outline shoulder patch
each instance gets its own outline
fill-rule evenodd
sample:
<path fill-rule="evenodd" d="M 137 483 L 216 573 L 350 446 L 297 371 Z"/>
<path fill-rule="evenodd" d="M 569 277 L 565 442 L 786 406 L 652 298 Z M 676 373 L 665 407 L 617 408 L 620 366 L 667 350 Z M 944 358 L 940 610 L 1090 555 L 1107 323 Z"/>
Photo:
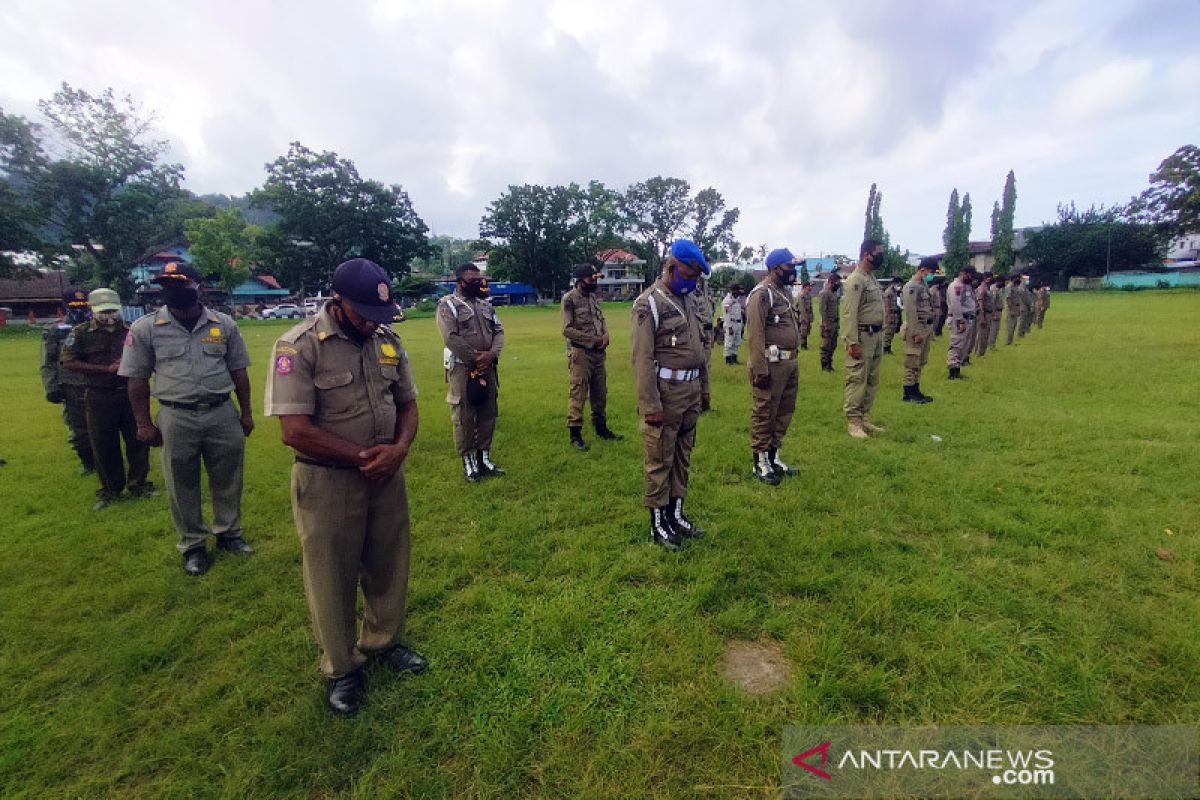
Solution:
<path fill-rule="evenodd" d="M 277 374 L 284 375 L 290 374 L 294 368 L 294 355 L 287 353 L 277 353 L 275 360 L 274 369 Z"/>

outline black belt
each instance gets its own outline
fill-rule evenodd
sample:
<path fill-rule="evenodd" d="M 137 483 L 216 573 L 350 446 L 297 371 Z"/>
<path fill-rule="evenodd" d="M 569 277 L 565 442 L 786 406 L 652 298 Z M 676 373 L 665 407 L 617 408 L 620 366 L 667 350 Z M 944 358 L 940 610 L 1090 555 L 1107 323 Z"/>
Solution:
<path fill-rule="evenodd" d="M 202 410 L 209 410 L 217 407 L 225 403 L 230 399 L 230 395 L 220 395 L 204 401 L 193 403 L 186 403 L 163 400 L 159 400 L 160 405 L 176 409 L 193 411 Z"/>
<path fill-rule="evenodd" d="M 858 328 L 861 332 L 877 333 L 881 332 L 883 325 L 859 325 Z"/>
<path fill-rule="evenodd" d="M 702 327 L 704 331 L 710 331 L 714 328 L 713 324 L 709 323 L 710 324 L 703 324 Z"/>
<path fill-rule="evenodd" d="M 303 464 L 337 470 L 355 470 L 359 468 L 353 465 L 337 464 L 330 464 L 300 456 L 295 456 L 295 462 Z"/>
<path fill-rule="evenodd" d="M 970 321 L 975 319 L 975 314 L 971 313 L 964 313 L 963 315 L 964 319 Z"/>
<path fill-rule="evenodd" d="M 577 343 L 571 340 L 570 346 L 575 348 L 580 349 L 591 352 L 603 352 L 603 348 L 599 347 L 588 347 Z"/>
<path fill-rule="evenodd" d="M 921 324 L 932 324 L 934 320 L 933 318 L 919 318 L 918 322 L 919 321 Z"/>

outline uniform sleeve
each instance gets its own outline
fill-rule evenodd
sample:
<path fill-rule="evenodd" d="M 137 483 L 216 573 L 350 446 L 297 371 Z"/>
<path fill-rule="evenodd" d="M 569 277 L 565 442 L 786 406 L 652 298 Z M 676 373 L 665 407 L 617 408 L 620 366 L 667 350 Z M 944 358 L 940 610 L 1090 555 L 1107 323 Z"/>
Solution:
<path fill-rule="evenodd" d="M 846 294 L 841 323 L 845 341 L 848 345 L 859 344 L 859 313 L 862 300 L 862 283 L 858 281 L 848 281 L 845 288 Z"/>
<path fill-rule="evenodd" d="M 768 374 L 769 370 L 765 349 L 765 327 L 767 312 L 767 291 L 759 291 L 751 294 L 746 310 L 747 314 L 746 323 L 746 334 L 748 345 L 749 371 L 752 376 L 758 377 Z"/>
<path fill-rule="evenodd" d="M 638 413 L 643 416 L 662 412 L 662 405 L 658 390 L 654 353 L 656 333 L 652 316 L 644 299 L 634 303 L 631 315 L 631 340 L 632 364 L 638 400 Z"/>
<path fill-rule="evenodd" d="M 951 285 L 947 294 L 947 312 L 949 316 L 956 318 L 962 315 L 962 302 L 961 304 L 962 284 Z"/>
<path fill-rule="evenodd" d="M 230 372 L 248 368 L 251 362 L 244 339 L 236 322 L 231 321 L 226 352 L 226 364 Z"/>
<path fill-rule="evenodd" d="M 490 350 L 494 355 L 498 357 L 503 349 L 505 341 L 505 332 L 502 324 L 493 307 L 491 313 L 491 317 L 494 329 L 494 333 L 492 343 Z"/>
<path fill-rule="evenodd" d="M 407 351 L 399 342 L 398 344 L 401 355 L 398 367 L 399 378 L 395 385 L 394 392 L 395 403 L 399 406 L 404 405 L 416 399 L 418 394 Z"/>
<path fill-rule="evenodd" d="M 571 294 L 567 293 L 563 297 L 561 304 L 562 330 L 564 337 L 573 343 L 586 347 L 593 347 L 597 344 L 595 336 L 575 326 L 575 304 Z"/>
<path fill-rule="evenodd" d="M 918 324 L 918 291 L 916 286 L 908 285 L 903 289 L 903 314 L 909 325 L 911 330 L 914 325 Z"/>
<path fill-rule="evenodd" d="M 147 324 L 138 324 L 142 320 L 138 320 L 127 334 L 118 373 L 121 377 L 140 379 L 149 379 L 154 371 L 155 357 L 151 335 L 151 326 Z M 151 317 L 142 317 L 148 321 Z"/>
<path fill-rule="evenodd" d="M 44 390 L 48 396 L 60 390 L 59 377 L 60 352 L 58 339 L 52 326 L 44 332 L 41 345 L 41 357 L 40 374 Z"/>
<path fill-rule="evenodd" d="M 445 345 L 457 359 L 469 365 L 474 362 L 477 352 L 472 346 L 467 343 L 458 330 L 457 320 L 449 306 L 454 300 L 446 299 L 439 303 L 437 314 L 437 324 Z"/>
<path fill-rule="evenodd" d="M 267 378 L 264 402 L 264 414 L 268 416 L 301 415 L 312 415 L 316 410 L 316 391 L 314 379 L 315 366 L 311 351 L 307 345 L 280 340 L 275 343 L 272 354 L 271 365 Z"/>

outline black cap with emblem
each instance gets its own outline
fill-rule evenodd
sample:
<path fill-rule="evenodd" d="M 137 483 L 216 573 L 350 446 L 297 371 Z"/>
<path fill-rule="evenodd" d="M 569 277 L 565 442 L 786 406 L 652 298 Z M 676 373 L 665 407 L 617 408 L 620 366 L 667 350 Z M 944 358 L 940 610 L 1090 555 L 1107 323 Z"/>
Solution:
<path fill-rule="evenodd" d="M 357 258 L 341 263 L 334 273 L 332 288 L 339 296 L 350 304 L 358 314 L 368 320 L 381 324 L 387 324 L 403 319 L 403 312 L 392 298 L 389 275 L 377 264 L 367 259 Z"/>

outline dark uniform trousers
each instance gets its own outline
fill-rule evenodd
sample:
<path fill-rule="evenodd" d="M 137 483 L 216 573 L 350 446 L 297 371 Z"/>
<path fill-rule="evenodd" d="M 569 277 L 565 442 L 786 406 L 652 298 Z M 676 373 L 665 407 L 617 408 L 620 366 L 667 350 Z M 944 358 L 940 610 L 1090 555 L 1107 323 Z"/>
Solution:
<path fill-rule="evenodd" d="M 136 435 L 137 429 L 126 387 L 122 385 L 109 388 L 88 387 L 85 398 L 87 427 L 96 468 L 101 485 L 97 495 L 110 499 L 117 497 L 127 486 L 134 491 L 146 485 L 149 471 L 149 445 L 140 442 Z M 128 477 L 122 455 L 122 439 L 125 447 L 125 457 L 128 461 Z"/>
<path fill-rule="evenodd" d="M 820 362 L 823 367 L 832 364 L 832 357 L 837 347 L 839 336 L 839 325 L 834 325 L 827 328 L 822 327 L 822 340 L 820 354 Z"/>
<path fill-rule="evenodd" d="M 664 508 L 673 498 L 686 499 L 691 455 L 695 443 L 696 427 L 701 411 L 701 381 L 671 381 L 659 378 L 657 383 L 664 419 L 663 425 L 650 425 L 643 420 L 640 425 L 644 447 L 645 494 L 644 505 L 648 508 Z"/>
<path fill-rule="evenodd" d="M 304 586 L 315 635 L 322 653 L 320 667 L 327 677 L 341 677 L 365 665 L 368 653 L 384 650 L 398 643 L 403 633 L 410 558 L 410 528 L 404 469 L 398 470 L 389 481 L 371 482 L 355 468 L 342 469 L 296 462 L 292 468 L 291 491 L 294 519 L 302 549 Z M 361 581 L 365 611 L 361 634 L 356 629 L 357 585 Z"/>
<path fill-rule="evenodd" d="M 448 375 L 451 412 L 456 447 L 460 455 L 491 448 L 498 412 L 498 371 L 494 365 L 490 368 L 487 378 L 487 391 L 483 402 L 475 407 L 467 398 L 466 387 L 469 371 L 466 365 L 456 363 Z"/>
<path fill-rule="evenodd" d="M 94 458 L 91 441 L 87 425 L 86 386 L 62 383 L 59 388 L 63 396 L 63 419 L 69 430 L 69 443 L 76 453 L 82 465 L 86 467 L 94 467 Z"/>
<path fill-rule="evenodd" d="M 793 416 L 798 392 L 798 362 L 793 358 L 768 364 L 770 386 L 763 390 L 752 385 L 751 448 L 756 453 L 780 448 Z"/>
<path fill-rule="evenodd" d="M 173 521 L 180 534 L 178 549 L 182 552 L 204 545 L 210 532 L 204 523 L 201 505 L 201 460 L 208 475 L 213 507 L 212 533 L 218 536 L 241 535 L 240 511 L 243 482 L 243 457 L 245 437 L 233 402 L 226 401 L 217 406 L 196 411 L 161 406 L 155 423 L 161 431 L 163 442 L 161 458 L 164 480 L 168 490 Z"/>
<path fill-rule="evenodd" d="M 606 353 L 602 350 L 590 350 L 571 345 L 568 352 L 569 386 L 568 416 L 567 423 L 569 427 L 578 427 L 583 425 L 583 409 L 585 400 L 590 399 L 593 419 L 598 421 L 606 416 L 607 385 L 606 380 Z"/>

